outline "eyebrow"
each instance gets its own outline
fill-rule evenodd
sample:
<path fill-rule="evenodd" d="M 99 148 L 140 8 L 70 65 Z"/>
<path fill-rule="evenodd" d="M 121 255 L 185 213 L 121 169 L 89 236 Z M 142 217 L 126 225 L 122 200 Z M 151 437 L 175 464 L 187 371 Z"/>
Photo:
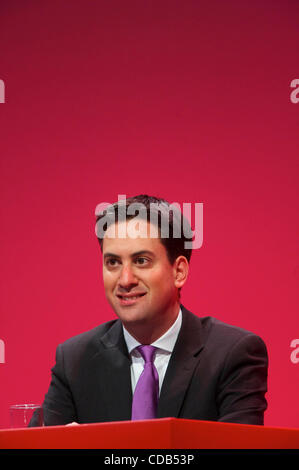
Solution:
<path fill-rule="evenodd" d="M 137 252 L 134 252 L 131 256 L 131 258 L 142 255 L 146 255 L 146 254 L 151 256 L 155 256 L 155 255 L 152 251 L 148 250 L 141 250 Z M 112 257 L 116 258 L 120 258 L 122 257 L 118 255 L 110 252 L 108 252 L 104 254 L 104 258 Z"/>

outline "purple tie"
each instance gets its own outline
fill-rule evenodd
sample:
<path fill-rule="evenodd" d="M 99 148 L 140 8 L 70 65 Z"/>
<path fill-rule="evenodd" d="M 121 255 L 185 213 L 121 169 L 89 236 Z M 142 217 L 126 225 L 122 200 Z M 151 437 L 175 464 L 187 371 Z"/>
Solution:
<path fill-rule="evenodd" d="M 150 345 L 144 345 L 136 348 L 142 356 L 145 362 L 144 369 L 137 383 L 133 397 L 132 408 L 132 420 L 149 419 L 156 418 L 159 392 L 159 379 L 158 374 L 153 362 L 156 348 Z"/>

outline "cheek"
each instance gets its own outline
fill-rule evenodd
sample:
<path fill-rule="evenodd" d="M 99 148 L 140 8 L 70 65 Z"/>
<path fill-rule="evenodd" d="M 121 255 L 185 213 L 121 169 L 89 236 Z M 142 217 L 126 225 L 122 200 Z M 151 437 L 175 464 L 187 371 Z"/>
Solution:
<path fill-rule="evenodd" d="M 104 289 L 107 291 L 111 290 L 114 284 L 113 279 L 113 277 L 109 274 L 111 273 L 103 273 L 103 281 Z"/>
<path fill-rule="evenodd" d="M 148 286 L 154 290 L 159 292 L 166 291 L 173 288 L 174 286 L 174 279 L 172 271 L 168 269 L 167 270 L 163 269 L 151 274 L 147 281 L 145 280 Z"/>

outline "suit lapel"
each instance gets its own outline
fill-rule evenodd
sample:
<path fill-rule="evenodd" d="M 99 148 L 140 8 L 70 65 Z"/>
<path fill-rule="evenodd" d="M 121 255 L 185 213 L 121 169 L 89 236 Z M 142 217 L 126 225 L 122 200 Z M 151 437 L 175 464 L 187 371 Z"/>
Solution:
<path fill-rule="evenodd" d="M 106 379 L 104 385 L 104 398 L 109 416 L 110 421 L 131 420 L 131 414 L 132 393 L 131 384 L 131 377 L 130 368 L 131 362 L 123 335 L 122 326 L 120 321 L 116 321 L 112 328 L 100 339 L 105 348 L 101 352 L 101 359 L 104 363 L 104 368 Z"/>
<path fill-rule="evenodd" d="M 182 310 L 182 324 L 180 332 L 172 354 L 169 363 L 162 386 L 159 400 L 158 411 L 158 418 L 169 417 L 178 417 L 191 379 L 195 369 L 200 359 L 199 354 L 203 348 L 201 320 L 181 306 Z"/>

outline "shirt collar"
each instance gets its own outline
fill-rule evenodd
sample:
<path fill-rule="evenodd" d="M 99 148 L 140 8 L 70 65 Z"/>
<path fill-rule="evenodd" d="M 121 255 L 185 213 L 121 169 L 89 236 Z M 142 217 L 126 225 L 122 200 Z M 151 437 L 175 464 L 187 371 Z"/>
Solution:
<path fill-rule="evenodd" d="M 181 327 L 182 319 L 182 313 L 180 308 L 180 310 L 176 320 L 173 324 L 162 336 L 152 343 L 152 346 L 156 346 L 155 347 L 171 353 L 172 352 L 178 336 Z M 136 347 L 140 345 L 140 343 L 126 330 L 123 325 L 123 330 L 124 336 L 127 346 L 129 353 L 131 353 Z"/>

